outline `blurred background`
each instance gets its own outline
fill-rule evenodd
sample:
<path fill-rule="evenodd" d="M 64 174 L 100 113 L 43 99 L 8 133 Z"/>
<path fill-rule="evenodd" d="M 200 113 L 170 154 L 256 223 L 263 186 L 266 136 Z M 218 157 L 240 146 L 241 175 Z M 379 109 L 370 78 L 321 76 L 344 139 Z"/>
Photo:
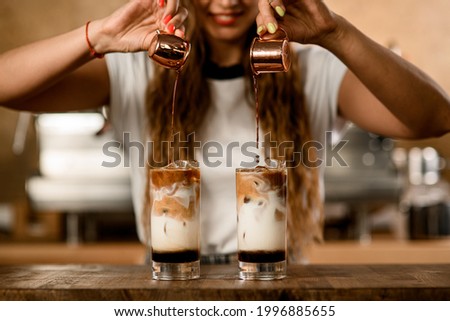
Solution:
<path fill-rule="evenodd" d="M 99 105 L 99 110 L 81 113 L 32 115 L 0 108 L 0 264 L 31 263 L 95 263 L 142 264 L 145 250 L 136 238 L 127 168 L 105 168 L 100 165 L 105 159 L 101 149 L 104 143 L 113 138 Z M 311 263 L 450 263 L 450 134 L 441 138 L 416 141 L 394 141 L 351 126 L 343 139 L 349 141 L 340 152 L 349 167 L 342 167 L 335 163 L 325 169 L 326 207 L 325 244 L 311 246 L 308 251 Z M 417 0 L 326 0 L 332 10 L 342 15 L 375 40 L 400 54 L 430 74 L 446 91 L 450 93 L 450 2 L 446 0 L 421 1 Z M 123 0 L 94 1 L 82 0 L 1 0 L 0 5 L 0 52 L 84 25 L 86 21 L 107 15 L 127 1 Z"/>

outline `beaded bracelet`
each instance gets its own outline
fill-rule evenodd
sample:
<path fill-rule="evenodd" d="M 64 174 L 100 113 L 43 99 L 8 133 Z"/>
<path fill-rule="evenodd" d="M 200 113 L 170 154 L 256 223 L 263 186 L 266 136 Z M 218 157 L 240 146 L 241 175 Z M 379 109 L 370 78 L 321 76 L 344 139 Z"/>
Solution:
<path fill-rule="evenodd" d="M 85 36 L 88 47 L 90 54 L 91 57 L 99 58 L 103 58 L 104 56 L 104 54 L 99 53 L 98 54 L 92 46 L 89 40 L 88 33 L 88 28 L 91 21 L 89 21 L 86 23 L 85 30 Z"/>

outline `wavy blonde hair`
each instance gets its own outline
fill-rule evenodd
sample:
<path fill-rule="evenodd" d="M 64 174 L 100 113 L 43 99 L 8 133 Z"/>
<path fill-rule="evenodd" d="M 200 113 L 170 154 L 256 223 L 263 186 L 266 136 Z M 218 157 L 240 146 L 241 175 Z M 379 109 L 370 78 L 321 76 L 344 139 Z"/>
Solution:
<path fill-rule="evenodd" d="M 299 62 L 294 58 L 290 70 L 286 73 L 266 74 L 258 78 L 261 126 L 264 132 L 271 132 L 271 141 L 282 142 L 294 142 L 293 146 L 275 154 L 285 155 L 286 159 L 294 159 L 294 152 L 303 157 L 302 165 L 288 168 L 288 259 L 293 262 L 300 260 L 303 246 L 313 240 L 322 240 L 323 212 L 318 181 L 318 169 L 313 166 L 308 166 L 307 159 L 313 159 L 315 155 L 305 155 L 302 146 L 311 139 L 308 114 L 304 103 Z M 181 140 L 187 141 L 189 134 L 194 133 L 200 127 L 211 104 L 211 95 L 203 67 L 208 60 L 208 46 L 202 27 L 196 24 L 195 11 L 189 1 L 184 1 L 190 13 L 187 23 L 186 35 L 193 47 L 179 79 L 178 94 L 175 98 L 176 110 L 174 120 L 175 133 L 179 131 Z M 172 141 L 171 136 L 172 103 L 171 86 L 175 83 L 176 72 L 155 65 L 155 74 L 148 87 L 147 96 L 147 110 L 149 134 L 154 142 Z M 242 63 L 245 69 L 245 76 L 248 80 L 246 89 L 250 108 L 255 106 L 252 75 L 248 54 L 243 54 Z M 149 168 L 168 164 L 169 159 L 168 150 L 156 142 L 151 159 L 158 161 L 149 164 Z M 149 226 L 149 191 L 147 191 L 146 203 L 144 207 L 143 226 Z M 255 25 L 250 32 L 243 52 L 249 52 L 252 39 L 256 33 Z M 191 146 L 184 154 L 178 155 L 182 159 L 194 159 L 194 148 Z M 147 188 L 149 185 L 149 176 L 147 170 Z"/>

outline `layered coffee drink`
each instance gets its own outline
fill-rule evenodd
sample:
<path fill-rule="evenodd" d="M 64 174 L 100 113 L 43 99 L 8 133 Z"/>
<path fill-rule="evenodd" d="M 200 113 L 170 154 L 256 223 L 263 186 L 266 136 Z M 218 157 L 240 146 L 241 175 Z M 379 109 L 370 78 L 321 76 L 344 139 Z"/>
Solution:
<path fill-rule="evenodd" d="M 158 279 L 191 279 L 199 276 L 200 207 L 200 171 L 196 162 L 178 161 L 166 167 L 159 169 L 150 170 L 151 180 L 151 239 L 153 270 L 153 278 Z"/>
<path fill-rule="evenodd" d="M 238 219 L 238 257 L 240 264 L 240 277 L 246 279 L 271 279 L 284 277 L 286 256 L 286 191 L 287 173 L 285 167 L 276 165 L 275 167 L 259 166 L 250 169 L 242 168 L 236 170 L 237 215 Z M 263 268 L 267 273 L 260 273 Z"/>

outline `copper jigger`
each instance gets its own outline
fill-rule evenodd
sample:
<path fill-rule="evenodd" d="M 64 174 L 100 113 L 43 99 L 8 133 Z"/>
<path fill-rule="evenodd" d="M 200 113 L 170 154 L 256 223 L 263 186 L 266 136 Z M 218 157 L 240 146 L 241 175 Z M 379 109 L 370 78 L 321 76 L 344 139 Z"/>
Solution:
<path fill-rule="evenodd" d="M 189 54 L 190 50 L 190 45 L 188 42 L 181 38 L 172 34 L 163 33 L 158 30 L 157 29 L 155 37 L 152 40 L 148 52 L 150 58 L 164 67 L 177 70 L 181 69 L 185 63 Z"/>
<path fill-rule="evenodd" d="M 263 39 L 258 37 L 253 40 L 250 50 L 250 61 L 253 73 L 257 75 L 263 73 L 285 72 L 289 70 L 291 62 L 289 44 L 286 33 L 281 29 L 285 35 L 285 39 Z"/>

